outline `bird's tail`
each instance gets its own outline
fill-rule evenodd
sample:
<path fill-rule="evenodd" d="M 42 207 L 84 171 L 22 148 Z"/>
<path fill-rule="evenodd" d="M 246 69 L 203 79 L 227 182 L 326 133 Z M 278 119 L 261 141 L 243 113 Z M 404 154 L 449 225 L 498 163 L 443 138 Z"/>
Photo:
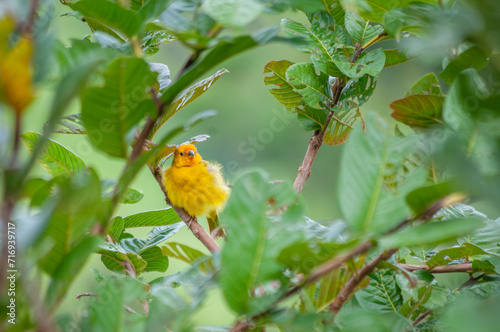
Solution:
<path fill-rule="evenodd" d="M 216 210 L 212 210 L 207 217 L 207 220 L 209 228 L 210 235 L 214 238 L 221 238 L 225 237 L 225 232 L 223 228 L 221 227 L 217 211 Z"/>

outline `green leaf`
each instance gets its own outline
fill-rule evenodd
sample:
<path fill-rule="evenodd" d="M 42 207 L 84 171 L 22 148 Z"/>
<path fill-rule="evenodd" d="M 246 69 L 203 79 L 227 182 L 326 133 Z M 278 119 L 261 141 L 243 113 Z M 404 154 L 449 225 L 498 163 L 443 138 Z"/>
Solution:
<path fill-rule="evenodd" d="M 337 296 L 339 292 L 352 274 L 352 270 L 345 268 L 347 269 L 337 269 L 327 274 L 315 282 L 305 287 L 304 291 L 308 298 L 302 302 L 310 301 L 314 307 L 315 311 L 320 312 L 326 308 Z M 305 307 L 308 304 L 304 303 Z"/>
<path fill-rule="evenodd" d="M 279 262 L 292 270 L 297 271 L 300 273 L 308 273 L 314 268 L 321 264 L 353 247 L 358 241 L 351 241 L 346 243 L 312 243 L 308 242 L 298 243 L 285 248 L 281 251 L 278 257 Z"/>
<path fill-rule="evenodd" d="M 337 105 L 339 112 L 348 111 L 354 108 L 358 108 L 368 101 L 369 97 L 373 94 L 375 87 L 376 89 L 377 82 L 373 76 L 366 75 L 354 80 L 350 80 L 342 90 Z"/>
<path fill-rule="evenodd" d="M 132 12 L 113 2 L 105 0 L 82 0 L 75 2 L 66 2 L 66 4 L 73 9 L 79 11 L 83 16 L 87 16 L 96 19 L 104 24 L 121 31 L 130 37 L 138 33 L 141 27 L 141 20 L 140 16 Z"/>
<path fill-rule="evenodd" d="M 286 72 L 293 63 L 287 60 L 283 60 L 279 61 L 274 61 L 268 62 L 264 68 L 264 73 L 271 73 L 271 75 L 263 77 L 266 85 L 274 85 L 279 88 L 273 88 L 268 91 L 283 105 L 289 110 L 300 105 L 302 100 L 302 96 L 294 90 L 294 85 L 287 80 L 286 76 Z"/>
<path fill-rule="evenodd" d="M 500 218 L 495 220 L 486 220 L 485 226 L 473 232 L 467 240 L 476 245 L 484 249 L 491 251 L 498 251 L 500 248 Z"/>
<path fill-rule="evenodd" d="M 322 129 L 326 123 L 327 117 L 327 111 L 323 109 L 313 108 L 306 105 L 303 107 L 297 107 L 296 109 L 298 120 L 302 127 L 306 130 L 315 130 Z"/>
<path fill-rule="evenodd" d="M 142 198 L 145 196 L 142 193 L 132 188 L 128 188 L 127 192 L 125 194 L 122 199 L 122 203 L 125 204 L 133 204 L 137 203 L 142 200 Z"/>
<path fill-rule="evenodd" d="M 376 310 L 380 312 L 398 312 L 403 304 L 403 297 L 400 289 L 396 281 L 396 272 L 389 270 L 378 270 L 370 274 L 369 273 L 370 282 L 367 287 L 355 293 L 356 298 L 363 309 Z"/>
<path fill-rule="evenodd" d="M 389 50 L 384 50 L 385 56 L 385 63 L 384 68 L 390 67 L 393 66 L 407 62 L 413 59 L 413 57 L 408 57 L 406 49 L 401 52 L 400 52 L 396 49 L 391 49 Z"/>
<path fill-rule="evenodd" d="M 202 95 L 211 88 L 216 81 L 223 75 L 230 72 L 225 69 L 221 69 L 214 74 L 207 78 L 186 89 L 179 94 L 174 101 L 170 104 L 162 117 L 158 119 L 150 135 L 151 139 L 157 131 L 162 127 L 164 123 L 168 121 L 172 116 Z"/>
<path fill-rule="evenodd" d="M 369 25 L 370 22 L 363 19 L 357 16 L 350 12 L 345 13 L 345 27 L 351 37 L 353 41 L 363 45 L 384 31 L 383 27 L 380 25 Z"/>
<path fill-rule="evenodd" d="M 290 66 L 286 72 L 287 81 L 291 82 L 294 86 L 296 90 L 303 98 L 303 100 L 308 106 L 315 107 L 318 103 L 323 102 L 331 101 L 331 92 L 328 83 L 328 76 L 321 72 L 320 75 L 317 75 L 313 64 L 309 63 L 298 63 Z"/>
<path fill-rule="evenodd" d="M 89 229 L 102 218 L 101 211 L 103 208 L 100 192 L 101 191 L 100 182 L 96 174 L 91 168 L 90 169 L 77 173 L 71 177 L 61 177 L 57 178 L 57 185 L 53 190 L 58 193 L 54 200 L 58 204 L 45 231 L 45 237 L 49 242 L 49 251 L 38 263 L 42 269 L 50 275 L 54 275 L 69 253 L 86 238 L 89 236 Z"/>
<path fill-rule="evenodd" d="M 433 73 L 429 73 L 421 78 L 418 82 L 414 84 L 406 94 L 405 96 L 416 95 L 431 95 L 442 96 L 441 88 L 439 84 L 437 76 Z"/>
<path fill-rule="evenodd" d="M 119 272 L 123 272 L 126 270 L 122 264 L 124 262 L 130 263 L 134 270 L 137 275 L 143 272 L 147 265 L 147 262 L 139 255 L 134 253 L 128 252 L 118 245 L 110 243 L 107 243 L 100 246 L 100 248 L 98 252 L 101 256 L 101 260 L 106 267 L 107 268 L 112 271 Z"/>
<path fill-rule="evenodd" d="M 273 327 L 276 326 L 277 330 L 275 331 L 288 332 L 317 331 L 321 331 L 324 327 L 324 323 L 328 318 L 328 313 L 305 312 L 296 310 L 291 308 L 284 308 L 280 310 L 273 311 L 269 316 L 269 321 Z M 252 330 L 256 332 L 264 332 L 265 330 L 258 328 Z M 203 332 L 223 332 L 219 330 L 220 331 L 200 331 Z"/>
<path fill-rule="evenodd" d="M 158 91 L 161 92 L 165 90 L 171 83 L 170 75 L 170 71 L 167 65 L 160 63 L 156 63 L 148 62 L 149 67 L 152 72 L 156 72 L 158 74 L 157 79 L 159 86 L 159 87 Z"/>
<path fill-rule="evenodd" d="M 443 106 L 445 99 L 443 96 L 431 95 L 423 95 L 419 94 L 417 95 L 411 95 L 402 99 L 397 100 L 391 103 L 390 107 L 393 111 L 391 117 L 415 129 L 426 129 L 443 124 L 442 113 Z"/>
<path fill-rule="evenodd" d="M 67 116 L 62 117 L 55 125 L 53 132 L 55 133 L 70 134 L 87 134 L 86 130 L 81 120 L 81 114 L 80 113 L 76 114 L 72 114 Z M 43 126 L 46 127 L 46 124 Z"/>
<path fill-rule="evenodd" d="M 301 23 L 288 19 L 282 19 L 281 25 L 285 34 L 291 37 L 299 37 L 304 39 L 308 43 L 297 48 L 301 51 L 311 54 L 311 58 L 316 67 L 324 73 L 334 76 L 329 73 L 328 66 L 333 64 L 334 56 L 337 52 L 337 47 L 341 48 L 352 45 L 352 42 L 341 26 L 335 26 L 333 17 L 325 12 L 319 12 L 314 14 L 310 18 L 311 26 L 307 27 Z"/>
<path fill-rule="evenodd" d="M 453 185 L 449 182 L 440 183 L 420 188 L 414 190 L 407 195 L 406 200 L 408 204 L 417 215 L 421 214 L 425 211 L 433 204 L 437 202 L 437 201 L 454 192 Z"/>
<path fill-rule="evenodd" d="M 345 21 L 345 13 L 340 3 L 340 1 L 336 0 L 322 0 L 323 4 L 324 2 L 325 9 L 334 19 L 335 20 L 335 24 L 338 25 L 343 26 Z"/>
<path fill-rule="evenodd" d="M 379 23 L 383 23 L 383 17 L 385 13 L 391 10 L 391 9 L 405 7 L 412 1 L 410 0 L 369 0 L 371 1 L 366 1 L 365 6 L 361 6 L 357 7 L 359 14 L 366 20 Z"/>
<path fill-rule="evenodd" d="M 161 249 L 157 246 L 153 246 L 144 250 L 140 253 L 141 258 L 146 261 L 147 265 L 144 270 L 146 272 L 166 272 L 169 265 L 169 261 L 168 257 L 164 256 Z"/>
<path fill-rule="evenodd" d="M 377 310 L 364 310 L 354 309 L 342 316 L 344 327 L 341 331 L 350 332 L 368 331 L 373 332 L 389 332 L 412 331 L 412 327 L 411 322 L 395 312 L 381 312 Z"/>
<path fill-rule="evenodd" d="M 108 228 L 106 229 L 105 234 L 107 234 L 116 242 L 118 242 L 123 232 L 124 228 L 124 222 L 122 217 L 116 216 L 118 217 L 113 218 L 108 224 Z"/>
<path fill-rule="evenodd" d="M 163 29 L 158 31 L 154 30 L 146 30 L 141 40 L 141 44 L 143 49 L 144 54 L 149 56 L 155 54 L 159 51 L 162 44 L 166 44 L 170 42 L 175 40 L 174 36 L 173 36 Z"/>
<path fill-rule="evenodd" d="M 497 275 L 499 274 L 495 269 L 495 267 L 490 261 L 486 260 L 477 260 L 477 259 L 472 261 L 472 269 L 476 272 L 482 272 L 488 274 L 493 274 Z"/>
<path fill-rule="evenodd" d="M 426 38 L 431 37 L 428 32 L 429 24 L 429 18 L 435 15 L 437 8 L 433 5 L 422 3 L 414 3 L 404 8 L 395 8 L 387 12 L 383 17 L 383 24 L 386 30 L 391 36 L 395 37 L 399 40 L 403 31 L 410 33 L 416 36 Z"/>
<path fill-rule="evenodd" d="M 340 208 L 345 219 L 353 229 L 360 233 L 371 232 L 383 232 L 403 221 L 409 214 L 403 197 L 384 190 L 384 177 L 390 163 L 397 163 L 410 153 L 411 149 L 397 147 L 402 142 L 395 137 L 391 137 L 386 133 L 385 124 L 378 118 L 372 116 L 368 118 L 365 134 L 359 125 L 350 136 L 341 159 L 339 182 L 337 188 L 337 192 Z"/>
<path fill-rule="evenodd" d="M 470 217 L 468 218 L 442 221 L 427 223 L 414 227 L 404 229 L 396 233 L 381 238 L 379 242 L 380 247 L 385 249 L 392 248 L 406 247 L 444 242 L 454 239 L 458 236 L 470 233 L 476 229 L 484 225 L 483 221 L 479 218 L 475 217 Z"/>
<path fill-rule="evenodd" d="M 407 300 L 399 310 L 399 313 L 405 317 L 410 318 L 414 320 L 424 312 L 427 310 L 424 306 L 430 297 L 432 292 L 432 287 L 427 285 L 426 285 L 419 288 L 415 298 L 413 297 Z"/>
<path fill-rule="evenodd" d="M 177 233 L 185 224 L 184 222 L 179 222 L 174 224 L 162 226 L 158 226 L 154 227 L 152 231 L 148 233 L 148 239 L 134 238 L 136 237 L 122 239 L 118 244 L 127 252 L 132 252 L 130 253 L 140 254 L 147 249 L 152 247 L 164 241 Z"/>
<path fill-rule="evenodd" d="M 86 315 L 81 318 L 82 322 L 77 326 L 82 326 L 82 331 L 111 332 L 117 332 L 121 330 L 134 331 L 144 330 L 144 319 L 138 314 L 132 314 L 127 312 L 124 308 L 133 307 L 137 302 L 146 300 L 148 294 L 146 285 L 134 278 L 122 276 L 113 276 L 105 279 L 99 283 L 95 292 L 96 296 L 91 297 L 87 300 L 89 303 L 88 311 L 93 313 L 90 315 Z"/>
<path fill-rule="evenodd" d="M 477 100 L 478 96 L 484 93 L 483 84 L 484 84 L 478 73 L 473 69 L 467 69 L 460 73 L 459 74 L 449 91 L 443 106 L 443 118 L 446 124 L 461 135 L 461 137 L 465 144 L 472 144 L 473 147 L 477 138 L 476 126 L 472 120 L 471 108 L 468 106 L 468 102 Z"/>
<path fill-rule="evenodd" d="M 484 68 L 489 62 L 489 55 L 484 52 L 483 48 L 476 46 L 472 46 L 458 55 L 458 56 L 451 60 L 445 68 L 439 75 L 442 80 L 448 84 L 451 85 L 455 79 L 462 71 L 466 69 L 471 68 L 478 70 Z"/>
<path fill-rule="evenodd" d="M 431 270 L 438 266 L 446 265 L 451 262 L 458 259 L 463 258 L 468 258 L 472 256 L 481 255 L 488 255 L 488 253 L 476 246 L 470 243 L 464 243 L 459 247 L 455 247 L 441 250 L 425 263 Z"/>
<path fill-rule="evenodd" d="M 120 203 L 125 204 L 133 204 L 137 203 L 142 200 L 144 196 L 142 193 L 132 188 L 127 188 L 124 194 L 121 198 Z M 116 184 L 115 180 L 104 180 L 101 182 L 102 192 L 102 196 L 111 198 L 114 192 Z"/>
<path fill-rule="evenodd" d="M 344 55 L 337 54 L 333 56 L 333 61 L 335 64 L 343 74 L 351 78 L 359 78 L 367 74 L 374 77 L 378 76 L 378 75 L 385 66 L 385 53 L 381 49 L 377 49 L 367 53 L 362 53 L 362 55 L 358 57 L 354 63 L 351 62 L 349 58 Z"/>
<path fill-rule="evenodd" d="M 44 169 L 54 177 L 61 175 L 71 175 L 80 172 L 86 168 L 84 162 L 78 157 L 62 145 L 48 138 L 48 141 L 44 150 L 37 160 Z M 21 139 L 32 155 L 36 147 L 40 143 L 42 135 L 34 132 L 28 132 L 21 135 Z"/>
<path fill-rule="evenodd" d="M 160 226 L 169 225 L 174 224 L 182 220 L 172 208 L 168 208 L 166 209 L 156 210 L 139 213 L 127 216 L 128 217 L 123 218 L 125 228 L 137 227 Z"/>
<path fill-rule="evenodd" d="M 208 257 L 205 254 L 198 250 L 183 244 L 175 242 L 170 242 L 162 246 L 162 254 L 166 256 L 178 259 L 187 263 L 191 265 L 198 262 L 203 259 Z M 209 260 L 205 260 L 201 263 L 200 268 L 205 272 L 212 271 L 216 270 L 215 269 L 210 258 Z"/>
<path fill-rule="evenodd" d="M 363 120 L 361 114 L 358 109 L 353 108 L 348 111 L 343 112 L 337 115 L 331 120 L 323 138 L 323 142 L 333 146 L 342 144 L 346 142 L 351 132 L 356 126 L 359 121 L 361 121 L 364 129 Z M 346 102 L 345 105 L 354 104 L 351 102 Z"/>
<path fill-rule="evenodd" d="M 255 0 L 206 0 L 203 4 L 203 8 L 207 14 L 224 27 L 237 27 L 242 28 L 259 16 L 264 6 L 259 2 Z"/>
<path fill-rule="evenodd" d="M 156 83 L 156 74 L 152 73 L 144 60 L 135 58 L 119 58 L 112 62 L 107 69 L 105 76 L 106 83 L 103 87 L 91 88 L 84 91 L 82 98 L 82 119 L 88 132 L 88 136 L 94 146 L 112 156 L 121 157 L 126 157 L 128 148 L 132 141 L 134 132 L 131 131 L 145 116 L 156 112 L 156 107 L 147 89 Z"/>
<path fill-rule="evenodd" d="M 483 332 L 495 331 L 500 324 L 500 315 L 497 314 L 500 307 L 500 297 L 496 288 L 493 292 L 488 293 L 483 290 L 477 289 L 481 295 L 472 297 L 471 294 L 465 294 L 449 305 L 439 323 L 447 327 L 447 331 L 462 332 L 474 331 Z M 494 285 L 499 283 L 490 283 Z M 469 290 L 468 287 L 463 290 Z"/>
<path fill-rule="evenodd" d="M 49 306 L 56 304 L 57 300 L 66 295 L 68 289 L 73 280 L 75 275 L 84 265 L 87 260 L 102 241 L 98 236 L 92 236 L 86 238 L 73 248 L 69 252 L 64 258 L 64 259 L 60 264 L 58 268 L 52 276 L 46 295 L 46 301 Z"/>
<path fill-rule="evenodd" d="M 228 304 L 237 313 L 256 313 L 264 311 L 273 303 L 272 298 L 277 296 L 277 293 L 257 298 L 251 295 L 256 287 L 267 282 L 283 278 L 281 265 L 277 262 L 277 258 L 282 249 L 300 240 L 303 234 L 293 231 L 294 226 L 300 219 L 296 212 L 298 206 L 293 204 L 293 198 L 297 199 L 297 195 L 290 185 L 281 185 L 269 184 L 262 174 L 255 172 L 241 177 L 234 185 L 231 196 L 226 207 L 221 216 L 227 231 L 227 242 L 221 253 L 221 270 L 219 279 L 222 290 Z M 280 210 L 285 202 L 288 207 L 287 212 L 273 216 L 273 223 L 268 218 L 268 214 L 276 209 Z"/>
<path fill-rule="evenodd" d="M 89 26 L 89 27 L 93 33 L 100 32 L 104 33 L 114 38 L 119 41 L 123 41 L 123 39 L 114 31 L 106 25 L 104 24 L 100 21 L 91 17 L 85 16 L 84 15 L 81 19 L 85 21 Z"/>
<path fill-rule="evenodd" d="M 170 4 L 173 0 L 152 0 L 146 1 L 142 0 L 143 4 L 141 8 L 137 12 L 140 17 L 143 24 L 152 20 L 156 19 Z"/>
<path fill-rule="evenodd" d="M 71 70 L 61 78 L 57 86 L 52 103 L 49 120 L 44 127 L 44 136 L 41 136 L 39 141 L 32 153 L 32 156 L 28 163 L 26 163 L 22 170 L 20 178 L 22 179 L 26 178 L 34 163 L 38 158 L 43 149 L 46 142 L 56 123 L 60 118 L 66 108 L 77 94 L 82 86 L 86 81 L 90 74 L 92 74 L 102 60 L 100 57 L 90 57 L 89 58 L 82 60 L 76 68 Z"/>

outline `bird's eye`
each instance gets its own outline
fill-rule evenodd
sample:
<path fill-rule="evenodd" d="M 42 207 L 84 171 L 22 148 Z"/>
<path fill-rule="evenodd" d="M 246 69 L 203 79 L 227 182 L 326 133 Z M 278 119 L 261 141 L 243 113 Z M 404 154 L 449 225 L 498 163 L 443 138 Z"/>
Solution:
<path fill-rule="evenodd" d="M 184 156 L 184 153 L 182 152 L 181 151 L 180 156 Z"/>

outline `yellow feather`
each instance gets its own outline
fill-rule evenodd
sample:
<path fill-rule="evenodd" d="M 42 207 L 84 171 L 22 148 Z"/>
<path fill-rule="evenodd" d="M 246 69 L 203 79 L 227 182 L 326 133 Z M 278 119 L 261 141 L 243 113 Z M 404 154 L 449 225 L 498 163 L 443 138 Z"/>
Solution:
<path fill-rule="evenodd" d="M 212 220 L 218 221 L 217 215 L 217 211 L 223 208 L 230 194 L 230 189 L 226 184 L 221 173 L 221 166 L 216 163 L 210 163 L 203 160 L 193 145 L 189 144 L 185 144 L 178 147 L 174 155 L 172 166 L 165 170 L 163 177 L 163 182 L 171 202 L 174 206 L 182 208 L 193 217 L 198 216 L 204 216 L 211 219 L 209 223 L 211 233 L 214 227 L 219 227 Z"/>

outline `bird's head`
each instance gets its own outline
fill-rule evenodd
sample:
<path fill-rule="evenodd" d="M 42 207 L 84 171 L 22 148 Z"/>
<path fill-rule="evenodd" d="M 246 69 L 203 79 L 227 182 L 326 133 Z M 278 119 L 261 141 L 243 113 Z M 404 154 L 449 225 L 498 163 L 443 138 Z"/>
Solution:
<path fill-rule="evenodd" d="M 196 148 L 193 144 L 184 144 L 179 146 L 176 150 L 174 155 L 173 164 L 178 167 L 189 166 L 195 165 L 201 163 L 202 159 Z"/>

